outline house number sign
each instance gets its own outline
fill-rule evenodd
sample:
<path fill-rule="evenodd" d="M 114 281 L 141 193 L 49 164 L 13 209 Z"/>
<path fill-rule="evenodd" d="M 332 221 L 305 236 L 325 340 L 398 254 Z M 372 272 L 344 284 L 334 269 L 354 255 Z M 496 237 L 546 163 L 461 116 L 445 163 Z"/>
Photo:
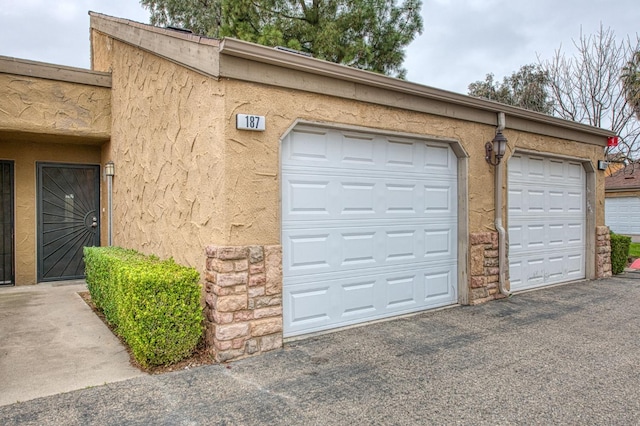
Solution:
<path fill-rule="evenodd" d="M 264 116 L 245 114 L 236 114 L 236 128 L 240 130 L 261 131 L 265 131 L 266 120 Z"/>

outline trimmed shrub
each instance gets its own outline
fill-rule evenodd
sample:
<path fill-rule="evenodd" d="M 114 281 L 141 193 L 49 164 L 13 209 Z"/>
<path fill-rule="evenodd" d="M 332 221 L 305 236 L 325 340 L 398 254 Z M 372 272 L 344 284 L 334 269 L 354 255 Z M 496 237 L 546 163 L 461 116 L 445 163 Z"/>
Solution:
<path fill-rule="evenodd" d="M 84 252 L 86 267 L 86 280 L 92 299 L 118 334 L 126 341 L 137 361 L 143 366 L 166 365 L 174 363 L 190 355 L 202 337 L 202 327 L 203 317 L 200 302 L 201 293 L 198 272 L 193 268 L 188 268 L 177 264 L 171 259 L 163 261 L 154 256 L 145 256 L 138 252 L 117 247 L 85 247 Z"/>
<path fill-rule="evenodd" d="M 629 253 L 629 249 L 631 242 L 631 238 L 611 232 L 611 254 L 612 274 L 618 274 L 622 273 L 627 265 Z"/>

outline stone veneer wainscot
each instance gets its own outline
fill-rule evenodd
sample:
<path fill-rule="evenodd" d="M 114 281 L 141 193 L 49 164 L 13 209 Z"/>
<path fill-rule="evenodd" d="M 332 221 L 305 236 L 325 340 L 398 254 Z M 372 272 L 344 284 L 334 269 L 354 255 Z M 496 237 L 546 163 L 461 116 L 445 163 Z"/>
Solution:
<path fill-rule="evenodd" d="M 217 362 L 223 362 L 237 359 L 282 347 L 282 253 L 281 246 L 211 246 L 206 247 L 205 292 L 205 338 L 207 346 Z"/>

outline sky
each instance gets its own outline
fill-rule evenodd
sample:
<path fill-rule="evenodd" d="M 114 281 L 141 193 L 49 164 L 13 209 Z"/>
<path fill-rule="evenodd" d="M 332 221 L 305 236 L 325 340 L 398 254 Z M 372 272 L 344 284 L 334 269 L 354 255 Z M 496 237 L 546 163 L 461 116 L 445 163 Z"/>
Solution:
<path fill-rule="evenodd" d="M 634 42 L 640 33 L 640 6 L 637 0 L 423 0 L 422 14 L 424 23 L 424 30 L 407 49 L 404 67 L 408 70 L 407 79 L 413 82 L 460 93 L 467 93 L 467 86 L 474 81 L 483 80 L 487 73 L 493 73 L 500 80 L 524 65 L 551 58 L 559 47 L 568 54 L 573 54 L 573 40 L 577 40 L 581 33 L 593 34 L 602 26 L 612 28 L 619 40 L 630 36 Z M 148 23 L 150 14 L 136 0 L 0 0 L 0 55 L 89 69 L 89 10 L 112 16 Z"/>

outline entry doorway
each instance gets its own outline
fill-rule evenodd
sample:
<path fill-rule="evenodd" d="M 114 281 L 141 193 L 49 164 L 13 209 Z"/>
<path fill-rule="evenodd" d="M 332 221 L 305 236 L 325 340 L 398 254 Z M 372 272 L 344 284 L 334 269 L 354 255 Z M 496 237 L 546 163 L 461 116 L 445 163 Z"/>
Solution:
<path fill-rule="evenodd" d="M 0 285 L 15 285 L 14 260 L 14 165 L 13 161 L 0 160 Z"/>
<path fill-rule="evenodd" d="M 47 163 L 37 163 L 38 216 L 38 281 L 52 281 L 84 278 L 83 248 L 87 246 L 98 246 L 100 241 L 99 186 L 100 169 L 98 165 L 86 165 Z"/>

